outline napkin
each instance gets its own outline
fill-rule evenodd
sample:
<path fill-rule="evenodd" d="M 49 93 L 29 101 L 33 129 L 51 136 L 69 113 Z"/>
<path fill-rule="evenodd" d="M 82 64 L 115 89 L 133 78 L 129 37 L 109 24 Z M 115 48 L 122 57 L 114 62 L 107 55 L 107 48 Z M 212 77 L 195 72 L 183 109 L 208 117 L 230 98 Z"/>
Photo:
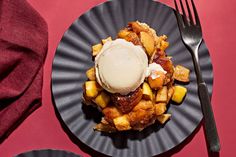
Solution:
<path fill-rule="evenodd" d="M 47 50 L 48 35 L 46 22 L 43 19 L 25 0 L 0 0 L 0 142 L 4 140 L 22 121 L 41 105 L 43 70 L 43 65 Z"/>

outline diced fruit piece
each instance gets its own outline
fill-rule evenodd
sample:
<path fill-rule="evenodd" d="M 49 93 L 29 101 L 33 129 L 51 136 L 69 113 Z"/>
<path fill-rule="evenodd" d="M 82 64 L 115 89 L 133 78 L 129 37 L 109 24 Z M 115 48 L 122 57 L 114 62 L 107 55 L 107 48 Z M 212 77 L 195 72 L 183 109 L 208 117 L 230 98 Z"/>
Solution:
<path fill-rule="evenodd" d="M 157 120 L 162 124 L 163 124 L 170 119 L 171 115 L 172 114 L 164 114 L 157 116 Z"/>
<path fill-rule="evenodd" d="M 168 46 L 169 46 L 169 42 L 162 40 L 161 42 L 160 49 L 163 51 L 165 51 Z"/>
<path fill-rule="evenodd" d="M 122 114 L 120 110 L 118 110 L 118 108 L 114 106 L 109 106 L 105 108 L 102 110 L 102 112 L 104 115 L 105 120 L 110 123 L 113 123 L 113 119 L 118 117 L 121 116 L 122 116 Z"/>
<path fill-rule="evenodd" d="M 125 115 L 118 117 L 114 119 L 113 120 L 114 123 L 116 128 L 117 128 L 117 130 L 121 131 L 130 130 L 131 129 L 129 120 L 128 119 L 126 115 Z"/>
<path fill-rule="evenodd" d="M 189 82 L 189 78 L 190 70 L 184 67 L 185 66 L 178 65 L 175 67 L 174 74 L 174 79 L 175 79 L 182 82 Z"/>
<path fill-rule="evenodd" d="M 103 47 L 101 43 L 97 44 L 92 46 L 92 56 L 95 56 L 101 51 L 102 47 Z"/>
<path fill-rule="evenodd" d="M 86 75 L 89 80 L 91 81 L 95 81 L 96 79 L 95 72 L 95 68 L 94 67 L 90 68 L 90 69 L 86 71 Z"/>
<path fill-rule="evenodd" d="M 169 102 L 172 97 L 174 93 L 174 87 L 172 85 L 168 90 L 167 94 L 168 96 L 167 103 L 169 103 Z"/>
<path fill-rule="evenodd" d="M 141 32 L 145 32 L 149 30 L 147 29 L 142 26 L 137 22 L 133 21 L 134 22 L 129 22 L 129 24 L 127 25 L 131 26 L 132 30 L 136 33 L 137 33 L 137 34 Z"/>
<path fill-rule="evenodd" d="M 147 53 L 149 57 L 151 57 L 153 53 L 155 48 L 155 44 L 154 39 L 151 35 L 145 32 L 140 32 L 140 38 L 143 45 L 146 50 Z"/>
<path fill-rule="evenodd" d="M 167 40 L 167 36 L 165 35 L 161 35 L 163 36 L 159 36 L 155 42 L 156 42 L 156 47 L 160 49 L 161 49 L 161 47 L 162 41 L 166 41 Z"/>
<path fill-rule="evenodd" d="M 85 84 L 85 92 L 87 97 L 92 98 L 96 97 L 98 94 L 100 90 L 101 92 L 101 88 L 96 81 L 86 81 Z"/>
<path fill-rule="evenodd" d="M 108 41 L 112 41 L 112 39 L 113 38 L 109 37 L 105 39 L 102 39 L 102 43 L 104 44 Z"/>
<path fill-rule="evenodd" d="M 120 38 L 124 38 L 123 39 L 130 33 L 132 33 L 130 31 L 126 29 L 121 29 L 123 30 L 120 30 L 117 36 Z"/>
<path fill-rule="evenodd" d="M 144 82 L 142 87 L 143 97 L 144 99 L 149 100 L 153 100 L 153 93 L 148 83 Z"/>
<path fill-rule="evenodd" d="M 159 104 L 155 104 L 155 114 L 158 116 L 164 114 L 167 109 L 166 107 L 166 103 L 157 103 Z"/>
<path fill-rule="evenodd" d="M 160 76 L 154 79 L 150 76 L 148 78 L 148 82 L 151 88 L 154 89 L 159 89 L 163 86 L 165 78 L 165 74 L 161 72 L 157 74 Z"/>
<path fill-rule="evenodd" d="M 141 45 L 141 42 L 138 36 L 135 32 L 130 32 L 128 35 L 123 38 L 124 39 L 127 41 L 131 42 L 135 45 Z"/>
<path fill-rule="evenodd" d="M 177 85 L 177 86 L 174 87 L 174 92 L 172 97 L 172 101 L 177 102 L 175 103 L 180 103 L 184 100 L 183 99 L 185 96 L 187 92 L 187 89 L 185 87 Z"/>
<path fill-rule="evenodd" d="M 162 88 L 157 91 L 156 100 L 156 102 L 165 102 L 166 104 L 168 96 L 167 95 L 167 86 L 163 86 Z"/>
<path fill-rule="evenodd" d="M 104 108 L 109 104 L 110 100 L 110 96 L 104 92 L 101 92 L 95 99 L 95 103 L 101 107 L 102 108 Z"/>

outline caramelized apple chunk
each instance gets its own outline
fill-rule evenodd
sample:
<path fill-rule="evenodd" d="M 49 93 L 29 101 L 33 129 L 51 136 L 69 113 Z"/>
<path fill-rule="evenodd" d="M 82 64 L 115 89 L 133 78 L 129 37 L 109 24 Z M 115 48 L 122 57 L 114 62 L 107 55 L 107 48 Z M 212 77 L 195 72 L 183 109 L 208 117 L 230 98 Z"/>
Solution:
<path fill-rule="evenodd" d="M 187 89 L 186 88 L 182 86 L 177 85 L 175 86 L 174 87 L 174 92 L 172 98 L 173 101 L 177 103 L 181 103 L 183 100 L 187 92 Z"/>
<path fill-rule="evenodd" d="M 171 114 L 164 114 L 157 116 L 157 120 L 162 124 L 166 123 L 170 118 L 171 116 Z"/>
<path fill-rule="evenodd" d="M 168 98 L 167 92 L 168 90 L 167 91 L 167 86 L 163 86 L 162 88 L 157 91 L 156 100 L 156 102 L 161 102 L 166 103 Z"/>
<path fill-rule="evenodd" d="M 125 39 L 127 35 L 131 33 L 132 32 L 127 29 L 128 28 L 123 28 L 125 29 L 120 30 L 117 35 L 119 39 L 120 38 Z"/>
<path fill-rule="evenodd" d="M 184 67 L 185 66 L 178 65 L 175 67 L 174 76 L 173 74 L 174 78 L 175 79 L 182 82 L 189 82 L 189 78 L 190 70 Z"/>
<path fill-rule="evenodd" d="M 91 81 L 95 81 L 96 79 L 95 72 L 95 68 L 93 67 L 91 68 L 86 71 L 86 75 L 89 80 Z"/>
<path fill-rule="evenodd" d="M 117 130 L 121 131 L 130 130 L 131 128 L 130 123 L 127 117 L 127 115 L 123 115 L 123 116 L 118 117 L 114 119 L 113 118 L 113 122 L 115 126 L 117 129 Z"/>
<path fill-rule="evenodd" d="M 110 101 L 110 97 L 107 93 L 103 91 L 104 92 L 102 92 L 95 98 L 94 102 L 99 106 L 102 108 L 104 108 L 108 105 Z"/>
<path fill-rule="evenodd" d="M 109 41 L 112 41 L 112 39 L 113 38 L 109 37 L 105 39 L 102 39 L 102 44 L 104 44 Z"/>
<path fill-rule="evenodd" d="M 155 105 L 155 113 L 157 116 L 161 115 L 165 113 L 167 109 L 166 107 L 166 103 L 158 103 L 156 104 Z"/>
<path fill-rule="evenodd" d="M 135 33 L 139 34 L 141 32 L 146 32 L 149 30 L 138 23 L 139 22 L 134 21 L 133 22 L 129 22 L 128 25 L 129 26 L 130 26 Z"/>
<path fill-rule="evenodd" d="M 162 88 L 162 87 L 164 84 L 165 79 L 166 77 L 164 73 L 162 72 L 158 72 L 158 77 L 154 78 L 153 79 L 150 75 L 148 78 L 148 82 L 151 88 L 156 90 Z"/>
<path fill-rule="evenodd" d="M 147 53 L 149 57 L 151 57 L 155 49 L 155 47 L 154 38 L 149 34 L 145 32 L 140 32 L 140 39 L 144 47 L 145 48 Z"/>
<path fill-rule="evenodd" d="M 104 108 L 102 111 L 102 112 L 104 115 L 104 119 L 108 122 L 112 124 L 113 124 L 113 119 L 123 115 L 119 109 L 117 107 L 113 106 L 111 106 Z"/>
<path fill-rule="evenodd" d="M 101 50 L 103 46 L 100 42 L 99 44 L 93 45 L 92 48 L 92 56 L 94 56 L 95 57 Z"/>
<path fill-rule="evenodd" d="M 85 84 L 85 92 L 87 97 L 90 98 L 95 98 L 102 89 L 96 81 L 86 81 Z"/>
<path fill-rule="evenodd" d="M 135 32 L 130 32 L 128 35 L 123 38 L 124 39 L 127 41 L 131 42 L 135 45 L 142 45 L 142 44 L 138 36 Z"/>
<path fill-rule="evenodd" d="M 153 98 L 153 94 L 152 90 L 149 85 L 148 83 L 144 82 L 142 86 L 143 98 L 146 100 L 151 100 L 152 102 Z"/>

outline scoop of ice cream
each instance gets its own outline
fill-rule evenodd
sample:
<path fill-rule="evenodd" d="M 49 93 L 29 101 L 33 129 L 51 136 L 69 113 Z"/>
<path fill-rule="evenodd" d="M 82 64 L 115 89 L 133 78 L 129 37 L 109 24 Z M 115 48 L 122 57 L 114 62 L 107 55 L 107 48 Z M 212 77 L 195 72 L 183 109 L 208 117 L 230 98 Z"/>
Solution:
<path fill-rule="evenodd" d="M 125 95 L 135 90 L 144 82 L 146 70 L 148 66 L 148 59 L 146 54 L 144 50 L 140 46 L 136 46 L 132 43 L 122 39 L 115 39 L 117 40 L 106 42 L 104 45 L 100 53 L 96 56 L 95 60 L 96 76 L 98 82 L 103 88 L 112 93 L 119 93 Z"/>

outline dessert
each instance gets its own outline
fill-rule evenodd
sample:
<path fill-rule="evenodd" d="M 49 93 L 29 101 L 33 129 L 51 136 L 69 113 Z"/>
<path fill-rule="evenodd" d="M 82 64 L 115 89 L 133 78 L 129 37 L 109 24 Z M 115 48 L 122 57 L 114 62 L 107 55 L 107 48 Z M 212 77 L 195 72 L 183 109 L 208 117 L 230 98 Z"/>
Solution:
<path fill-rule="evenodd" d="M 110 132 L 132 130 L 138 130 L 140 131 L 156 122 L 160 124 L 166 123 L 170 119 L 171 114 L 166 113 L 168 108 L 167 104 L 171 101 L 178 103 L 182 102 L 187 92 L 186 88 L 182 86 L 175 86 L 174 84 L 175 80 L 182 82 L 189 82 L 189 69 L 180 65 L 175 66 L 171 60 L 171 57 L 166 55 L 165 50 L 169 45 L 166 35 L 158 36 L 155 30 L 151 28 L 146 24 L 138 21 L 129 22 L 127 26 L 118 32 L 117 39 L 113 40 L 109 37 L 100 41 L 102 42 L 92 46 L 92 55 L 96 66 L 90 68 L 86 73 L 88 80 L 84 85 L 84 101 L 86 105 L 91 104 L 98 108 L 104 115 L 100 123 L 95 126 L 94 129 L 99 131 Z"/>

